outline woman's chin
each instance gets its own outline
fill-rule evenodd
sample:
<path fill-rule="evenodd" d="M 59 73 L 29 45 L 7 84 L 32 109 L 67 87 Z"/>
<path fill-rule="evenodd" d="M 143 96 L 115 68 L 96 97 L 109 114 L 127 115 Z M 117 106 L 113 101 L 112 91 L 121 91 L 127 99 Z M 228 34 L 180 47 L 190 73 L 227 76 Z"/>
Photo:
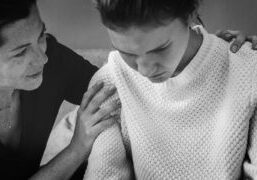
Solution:
<path fill-rule="evenodd" d="M 42 83 L 43 79 L 43 77 L 41 76 L 36 79 L 30 80 L 30 81 L 25 84 L 27 85 L 24 85 L 21 89 L 28 91 L 31 91 L 36 89 L 40 87 Z"/>

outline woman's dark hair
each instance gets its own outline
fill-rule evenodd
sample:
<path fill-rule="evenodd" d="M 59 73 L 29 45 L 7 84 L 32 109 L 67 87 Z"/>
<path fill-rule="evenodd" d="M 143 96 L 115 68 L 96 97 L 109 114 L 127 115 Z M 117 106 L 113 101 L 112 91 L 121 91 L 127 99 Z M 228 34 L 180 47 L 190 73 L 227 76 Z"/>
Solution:
<path fill-rule="evenodd" d="M 36 5 L 36 0 L 1 0 L 0 3 L 0 34 L 1 32 L 1 31 L 5 26 L 13 23 L 21 19 L 23 19 L 29 16 L 31 9 L 31 8 L 35 3 Z M 0 35 L 0 46 L 3 42 L 3 39 Z"/>
<path fill-rule="evenodd" d="M 198 8 L 200 0 L 94 0 L 97 9 L 99 10 L 103 24 L 107 27 L 111 29 L 120 29 L 118 28 L 124 29 L 133 26 L 154 25 L 163 25 L 167 23 L 167 22 L 176 18 L 180 18 L 182 20 L 186 23 L 188 22 L 188 19 Z"/>

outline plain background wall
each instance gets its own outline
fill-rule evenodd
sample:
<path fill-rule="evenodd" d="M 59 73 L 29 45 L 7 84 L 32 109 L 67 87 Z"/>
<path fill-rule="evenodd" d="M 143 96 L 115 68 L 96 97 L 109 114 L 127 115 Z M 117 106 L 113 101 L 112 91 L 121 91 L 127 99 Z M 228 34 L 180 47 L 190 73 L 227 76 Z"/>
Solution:
<path fill-rule="evenodd" d="M 91 0 L 37 0 L 42 17 L 46 24 L 48 31 L 56 36 L 60 42 L 74 49 L 81 49 L 110 48 L 107 34 L 104 28 L 101 24 L 99 16 L 92 3 Z M 257 0 L 204 0 L 200 10 L 200 13 L 205 24 L 209 32 L 214 32 L 218 29 L 238 29 L 246 33 L 253 34 L 257 34 Z"/>

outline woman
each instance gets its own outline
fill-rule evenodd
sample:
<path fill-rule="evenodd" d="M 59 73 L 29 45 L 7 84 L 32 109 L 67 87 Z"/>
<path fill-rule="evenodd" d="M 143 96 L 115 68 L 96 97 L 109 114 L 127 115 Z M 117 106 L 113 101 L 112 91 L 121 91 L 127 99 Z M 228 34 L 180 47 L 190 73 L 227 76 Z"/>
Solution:
<path fill-rule="evenodd" d="M 99 133 L 111 125 L 117 117 L 115 115 L 109 115 L 119 107 L 119 103 L 113 104 L 106 108 L 99 109 L 99 105 L 107 98 L 111 96 L 115 91 L 114 86 L 108 90 L 103 91 L 103 83 L 99 83 L 85 93 L 90 79 L 97 69 L 96 67 L 90 64 L 81 57 L 57 42 L 53 36 L 45 34 L 45 26 L 39 15 L 35 0 L 13 1 L 7 0 L 0 2 L 0 24 L 1 36 L 0 59 L 0 152 L 0 179 L 60 179 L 66 179 L 70 178 L 78 167 L 83 163 L 82 170 L 86 165 L 86 161 L 91 149 L 94 140 Z M 78 114 L 75 133 L 70 144 L 50 162 L 42 167 L 39 166 L 47 141 L 60 106 L 64 99 L 72 103 L 81 104 Z M 80 174 L 77 172 L 72 178 L 77 179 Z"/>
<path fill-rule="evenodd" d="M 136 179 L 225 179 L 257 179 L 257 120 L 256 115 L 257 93 L 257 72 L 256 65 L 257 53 L 251 50 L 249 43 L 245 45 L 235 55 L 229 51 L 229 44 L 206 31 L 201 25 L 190 29 L 190 18 L 197 9 L 199 4 L 198 0 L 183 1 L 179 0 L 125 0 L 110 1 L 106 0 L 96 0 L 96 6 L 107 29 L 113 46 L 116 50 L 109 55 L 108 63 L 96 73 L 91 83 L 97 80 L 102 80 L 117 87 L 117 94 L 122 102 L 121 132 L 117 124 L 103 132 L 97 137 L 88 160 L 88 166 L 84 179 L 132 179 L 134 175 Z"/>

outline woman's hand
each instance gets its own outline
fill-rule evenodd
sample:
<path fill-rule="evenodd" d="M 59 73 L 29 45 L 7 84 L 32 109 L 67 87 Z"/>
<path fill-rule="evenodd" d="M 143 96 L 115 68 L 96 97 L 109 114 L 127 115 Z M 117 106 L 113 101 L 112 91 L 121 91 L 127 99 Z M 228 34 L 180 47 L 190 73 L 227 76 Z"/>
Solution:
<path fill-rule="evenodd" d="M 97 136 L 103 131 L 107 128 L 111 126 L 119 117 L 118 115 L 115 115 L 115 111 L 120 108 L 120 100 L 116 101 L 113 103 L 106 106 L 100 108 L 101 104 L 108 98 L 113 95 L 116 91 L 116 87 L 111 87 L 104 91 L 104 83 L 97 83 L 84 94 L 81 105 L 77 113 L 76 125 L 73 137 L 70 146 L 72 146 L 76 151 L 81 153 L 85 153 L 85 158 L 89 155 L 94 142 Z"/>
<path fill-rule="evenodd" d="M 248 41 L 252 43 L 252 48 L 253 50 L 257 50 L 257 37 L 256 35 L 250 36 L 248 36 L 239 31 L 227 30 L 223 31 L 217 31 L 216 34 L 219 37 L 229 42 L 233 40 L 234 40 L 230 47 L 230 50 L 234 53 L 236 53 L 246 41 Z"/>

